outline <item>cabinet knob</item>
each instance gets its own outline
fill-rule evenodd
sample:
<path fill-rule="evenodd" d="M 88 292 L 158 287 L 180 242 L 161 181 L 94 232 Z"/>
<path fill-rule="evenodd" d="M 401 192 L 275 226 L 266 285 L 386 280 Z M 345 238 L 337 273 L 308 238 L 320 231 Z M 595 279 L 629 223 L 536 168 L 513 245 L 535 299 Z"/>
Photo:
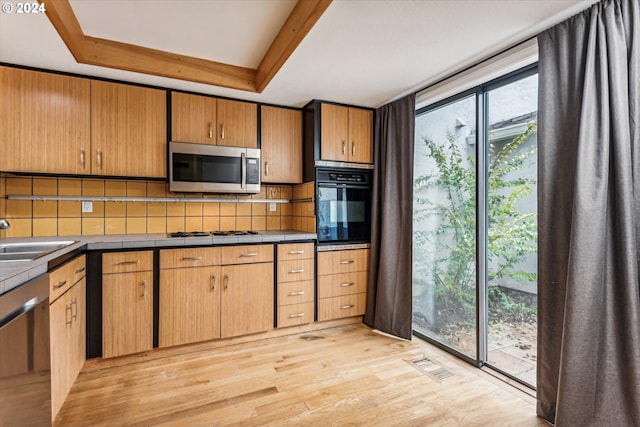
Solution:
<path fill-rule="evenodd" d="M 85 166 L 85 150 L 81 148 L 80 151 L 80 164 L 83 169 Z"/>
<path fill-rule="evenodd" d="M 356 305 L 350 304 L 349 305 L 345 305 L 341 306 L 341 309 L 349 309 L 354 307 Z"/>
<path fill-rule="evenodd" d="M 213 139 L 213 126 L 212 122 L 209 122 L 209 139 Z"/>
<path fill-rule="evenodd" d="M 305 270 L 303 269 L 292 269 L 294 270 L 290 270 L 289 273 L 293 274 L 294 273 L 304 273 Z"/>
<path fill-rule="evenodd" d="M 303 291 L 296 291 L 294 292 L 289 292 L 288 296 L 296 296 L 303 295 L 306 293 Z"/>
<path fill-rule="evenodd" d="M 291 318 L 295 318 L 302 317 L 304 316 L 304 313 L 295 313 L 297 314 L 292 314 L 287 317 Z"/>
<path fill-rule="evenodd" d="M 269 172 L 269 165 L 268 161 L 265 161 L 265 176 L 268 176 Z"/>
<path fill-rule="evenodd" d="M 102 169 L 102 152 L 99 148 L 96 153 L 97 154 L 96 161 L 98 168 Z"/>
<path fill-rule="evenodd" d="M 224 124 L 221 124 L 221 139 L 225 139 L 225 128 Z"/>
<path fill-rule="evenodd" d="M 289 251 L 289 254 L 296 255 L 300 255 L 305 253 L 305 251 L 303 250 L 297 250 L 293 251 Z"/>
<path fill-rule="evenodd" d="M 78 311 L 77 306 L 77 298 L 74 298 L 74 299 L 70 305 L 75 307 L 75 313 L 72 309 L 71 312 L 72 313 L 71 316 L 72 320 L 77 320 Z"/>
<path fill-rule="evenodd" d="M 345 155 L 346 155 L 346 141 L 343 140 L 342 143 L 342 154 Z"/>
<path fill-rule="evenodd" d="M 355 262 L 354 260 L 344 260 L 340 261 L 340 264 L 351 264 Z"/>
<path fill-rule="evenodd" d="M 226 273 L 224 277 L 224 289 L 228 289 L 229 288 L 230 280 L 230 274 Z"/>
<path fill-rule="evenodd" d="M 354 285 L 354 283 L 352 282 L 347 282 L 349 283 L 343 283 L 339 285 L 342 287 L 349 287 Z"/>
<path fill-rule="evenodd" d="M 259 254 L 257 253 L 244 253 L 239 256 L 241 257 L 255 257 Z"/>
<path fill-rule="evenodd" d="M 145 298 L 146 296 L 147 286 L 147 282 L 145 279 L 142 283 L 143 288 L 143 292 L 142 297 Z"/>
<path fill-rule="evenodd" d="M 215 288 L 217 281 L 217 275 L 213 274 L 215 275 L 212 275 L 211 280 L 212 281 L 211 290 L 215 290 Z"/>
<path fill-rule="evenodd" d="M 356 152 L 356 146 L 354 141 L 352 141 L 352 155 L 355 156 Z"/>

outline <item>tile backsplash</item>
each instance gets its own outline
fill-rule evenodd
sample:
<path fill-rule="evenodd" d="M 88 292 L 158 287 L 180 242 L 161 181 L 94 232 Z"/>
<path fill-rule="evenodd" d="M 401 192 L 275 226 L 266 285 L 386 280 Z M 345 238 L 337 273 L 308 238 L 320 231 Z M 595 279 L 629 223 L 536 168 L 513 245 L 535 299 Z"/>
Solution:
<path fill-rule="evenodd" d="M 109 197 L 176 198 L 177 196 L 168 192 L 168 185 L 163 182 L 154 181 L 0 175 L 0 218 L 7 218 L 11 224 L 11 229 L 1 232 L 0 237 L 21 237 L 162 233 L 177 231 L 220 230 L 295 230 L 315 232 L 314 187 L 313 182 L 299 185 L 263 185 L 261 193 L 249 196 L 225 195 L 189 196 L 189 199 L 243 199 L 303 200 L 289 203 L 275 203 L 275 212 L 269 209 L 271 203 L 223 202 L 119 201 L 92 201 L 92 212 L 82 212 L 82 200 L 14 200 L 9 196 L 69 196 L 80 199 L 84 196 Z"/>

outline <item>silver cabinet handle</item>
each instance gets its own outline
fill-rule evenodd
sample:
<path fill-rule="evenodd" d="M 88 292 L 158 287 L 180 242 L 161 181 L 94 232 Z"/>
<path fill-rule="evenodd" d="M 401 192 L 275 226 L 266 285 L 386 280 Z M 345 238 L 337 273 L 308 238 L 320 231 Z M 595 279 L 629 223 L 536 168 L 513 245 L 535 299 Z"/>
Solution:
<path fill-rule="evenodd" d="M 269 170 L 269 165 L 268 161 L 265 161 L 265 176 L 268 176 Z"/>
<path fill-rule="evenodd" d="M 356 151 L 356 146 L 354 141 L 352 141 L 352 155 L 354 155 L 355 157 Z"/>
<path fill-rule="evenodd" d="M 60 282 L 57 283 L 59 284 L 54 285 L 54 289 L 58 289 L 64 286 L 67 282 L 67 280 Z"/>
<path fill-rule="evenodd" d="M 77 298 L 74 298 L 74 299 L 70 305 L 71 306 L 75 306 L 75 314 L 72 309 L 71 311 L 71 316 L 72 320 L 77 320 L 78 311 L 77 308 Z"/>
<path fill-rule="evenodd" d="M 202 256 L 196 256 L 194 257 L 184 257 L 180 260 L 187 261 L 195 261 L 202 260 Z"/>
<path fill-rule="evenodd" d="M 343 283 L 339 285 L 342 287 L 349 287 L 354 285 L 356 283 L 350 282 L 346 283 Z"/>
<path fill-rule="evenodd" d="M 289 254 L 296 255 L 303 254 L 306 252 L 303 250 L 296 250 L 294 251 L 289 251 Z"/>
<path fill-rule="evenodd" d="M 221 124 L 221 139 L 225 139 L 225 128 L 224 124 Z"/>
<path fill-rule="evenodd" d="M 304 273 L 305 270 L 303 269 L 292 269 L 294 270 L 290 270 L 289 273 Z"/>
<path fill-rule="evenodd" d="M 259 254 L 257 253 L 244 253 L 239 256 L 241 257 L 255 257 Z"/>
<path fill-rule="evenodd" d="M 80 151 L 80 164 L 83 169 L 85 166 L 85 150 L 81 148 Z"/>
<path fill-rule="evenodd" d="M 65 325 L 70 325 L 72 324 L 72 320 L 71 316 L 68 316 L 67 313 L 71 313 L 72 315 L 72 303 L 68 304 L 70 305 L 65 306 Z"/>
<path fill-rule="evenodd" d="M 295 318 L 302 317 L 304 316 L 304 313 L 295 313 L 297 314 L 292 314 L 287 317 L 291 318 Z"/>
<path fill-rule="evenodd" d="M 224 277 L 224 289 L 228 289 L 229 288 L 230 278 L 230 274 L 226 273 Z"/>
<path fill-rule="evenodd" d="M 212 275 L 211 280 L 212 281 L 211 290 L 215 290 L 215 288 L 217 281 L 217 275 L 213 274 L 215 275 Z"/>
<path fill-rule="evenodd" d="M 133 260 L 129 261 L 120 261 L 115 264 L 117 265 L 127 265 L 138 264 L 141 262 L 138 260 Z"/>
<path fill-rule="evenodd" d="M 143 287 L 143 292 L 142 297 L 145 298 L 146 296 L 147 285 L 147 281 L 145 279 L 142 283 Z"/>
<path fill-rule="evenodd" d="M 342 144 L 342 154 L 345 155 L 346 155 L 346 143 L 343 139 Z"/>
<path fill-rule="evenodd" d="M 241 187 L 243 190 L 246 186 L 247 177 L 246 164 L 246 153 L 242 151 L 241 156 Z"/>
<path fill-rule="evenodd" d="M 340 264 L 351 264 L 355 262 L 354 260 L 344 260 L 340 261 Z"/>
<path fill-rule="evenodd" d="M 293 292 L 289 292 L 288 295 L 291 296 L 296 296 L 303 295 L 306 293 L 303 291 L 297 291 Z"/>
<path fill-rule="evenodd" d="M 349 309 L 354 307 L 356 305 L 351 304 L 349 305 L 345 305 L 341 306 L 341 309 Z"/>
<path fill-rule="evenodd" d="M 86 267 L 82 267 L 80 268 L 75 270 L 75 274 L 78 274 L 84 272 L 86 269 Z"/>
<path fill-rule="evenodd" d="M 97 151 L 97 156 L 96 160 L 98 168 L 102 169 L 102 152 L 99 148 Z"/>
<path fill-rule="evenodd" d="M 213 126 L 212 122 L 209 122 L 209 139 L 213 139 Z"/>

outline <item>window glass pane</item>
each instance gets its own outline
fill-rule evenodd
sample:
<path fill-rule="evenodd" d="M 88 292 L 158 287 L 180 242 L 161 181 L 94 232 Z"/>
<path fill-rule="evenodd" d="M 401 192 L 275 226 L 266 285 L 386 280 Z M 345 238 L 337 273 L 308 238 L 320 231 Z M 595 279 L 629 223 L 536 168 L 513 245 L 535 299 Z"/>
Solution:
<path fill-rule="evenodd" d="M 475 156 L 476 96 L 469 96 L 416 117 L 414 179 L 413 304 L 413 326 L 416 331 L 452 347 L 458 351 L 476 359 L 476 161 Z"/>
<path fill-rule="evenodd" d="M 530 384 L 535 385 L 536 373 L 536 352 L 537 264 L 537 131 L 537 74 L 488 92 L 488 141 L 489 145 L 488 220 L 488 343 L 488 363 Z"/>

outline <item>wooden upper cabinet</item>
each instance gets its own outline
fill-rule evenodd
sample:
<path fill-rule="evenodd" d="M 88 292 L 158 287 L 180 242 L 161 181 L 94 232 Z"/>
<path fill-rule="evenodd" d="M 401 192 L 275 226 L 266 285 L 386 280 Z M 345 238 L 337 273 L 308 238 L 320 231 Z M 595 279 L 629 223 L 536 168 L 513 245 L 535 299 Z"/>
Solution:
<path fill-rule="evenodd" d="M 350 107 L 348 108 L 349 124 L 349 135 L 348 139 L 349 143 L 349 161 L 359 163 L 373 163 L 372 148 L 372 137 L 373 115 L 373 111 Z"/>
<path fill-rule="evenodd" d="M 59 173 L 80 174 L 87 173 L 82 163 L 84 157 L 85 167 L 89 167 L 86 156 L 90 146 L 90 80 L 79 78 L 7 67 L 0 67 L 0 134 L 0 171 L 11 172 Z"/>
<path fill-rule="evenodd" d="M 361 163 L 373 163 L 372 150 L 372 124 L 373 114 L 371 110 L 323 103 L 321 107 L 321 159 L 326 160 Z"/>
<path fill-rule="evenodd" d="M 257 148 L 257 104 L 248 102 L 236 101 L 221 99 L 217 99 L 218 145 L 232 146 L 252 148 Z"/>
<path fill-rule="evenodd" d="M 298 110 L 266 106 L 261 106 L 261 154 L 263 163 L 262 168 L 262 183 L 302 183 L 302 112 Z"/>
<path fill-rule="evenodd" d="M 205 96 L 172 92 L 171 99 L 171 121 L 172 125 L 171 136 L 173 141 L 204 144 L 257 148 L 257 104 L 248 102 L 226 100 Z"/>
<path fill-rule="evenodd" d="M 217 102 L 216 98 L 176 92 L 172 92 L 171 97 L 171 123 L 172 125 L 171 136 L 172 141 L 206 144 L 216 145 L 217 141 L 217 121 L 216 110 Z"/>
<path fill-rule="evenodd" d="M 346 107 L 330 104 L 321 104 L 321 160 L 348 161 L 348 152 L 347 147 L 349 134 L 348 129 L 348 107 Z"/>
<path fill-rule="evenodd" d="M 97 175 L 147 177 L 166 177 L 166 91 L 122 84 L 98 81 L 91 81 L 91 116 L 92 150 L 91 173 Z"/>

